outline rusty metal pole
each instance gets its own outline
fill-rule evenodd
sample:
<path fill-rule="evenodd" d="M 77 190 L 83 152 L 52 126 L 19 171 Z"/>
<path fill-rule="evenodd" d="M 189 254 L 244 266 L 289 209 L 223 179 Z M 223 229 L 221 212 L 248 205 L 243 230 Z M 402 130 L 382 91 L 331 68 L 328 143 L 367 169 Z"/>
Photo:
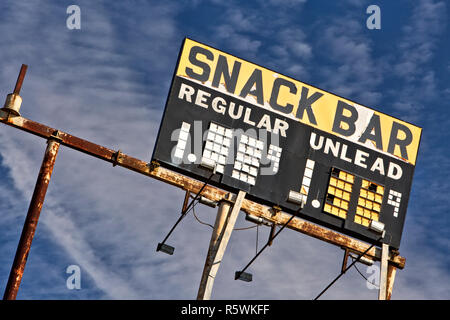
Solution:
<path fill-rule="evenodd" d="M 207 256 L 204 267 L 197 297 L 197 300 L 210 300 L 214 281 L 219 268 L 236 221 L 238 213 L 240 212 L 246 192 L 240 190 L 232 205 L 233 200 L 229 198 L 224 198 L 220 204 L 213 232 L 211 238 Z"/>
<path fill-rule="evenodd" d="M 61 144 L 72 149 L 111 163 L 115 163 L 123 168 L 151 177 L 195 194 L 199 193 L 203 186 L 203 182 L 180 174 L 157 164 L 144 161 L 123 153 L 118 157 L 116 151 L 62 131 L 58 131 L 58 136 L 61 140 Z M 287 228 L 304 234 L 339 247 L 347 248 L 358 254 L 364 253 L 366 257 L 377 261 L 381 260 L 381 250 L 363 242 L 340 233 L 296 217 L 288 224 Z M 7 125 L 48 140 L 57 129 L 45 125 L 20 116 L 8 117 L 8 111 L 0 109 L 0 122 Z M 274 209 L 245 198 L 242 204 L 242 211 L 265 219 L 270 222 L 283 225 L 289 220 L 292 215 L 281 211 L 274 214 Z M 213 201 L 220 201 L 228 192 L 211 185 L 206 185 L 201 193 L 206 198 Z M 403 271 L 407 259 L 397 254 L 389 257 L 390 264 Z"/>
<path fill-rule="evenodd" d="M 198 300 L 209 300 L 211 295 L 212 285 L 212 280 L 213 282 L 216 274 L 211 274 L 212 267 L 214 262 L 215 254 L 218 248 L 218 243 L 226 222 L 231 206 L 231 202 L 224 200 L 220 202 L 218 211 L 214 227 L 212 234 L 208 251 L 207 256 L 204 267 L 197 297 Z"/>
<path fill-rule="evenodd" d="M 27 259 L 35 232 L 46 193 L 50 180 L 60 143 L 52 139 L 49 139 L 41 167 L 30 204 L 16 253 L 4 294 L 3 300 L 15 300 L 17 295 L 25 267 Z"/>
<path fill-rule="evenodd" d="M 22 64 L 18 77 L 16 83 L 13 93 L 16 94 L 20 94 L 20 92 L 28 66 L 24 64 Z"/>
<path fill-rule="evenodd" d="M 397 268 L 391 264 L 389 263 L 388 263 L 387 282 L 387 295 L 386 299 L 389 300 L 391 300 L 392 293 L 393 289 L 396 272 Z"/>
<path fill-rule="evenodd" d="M 378 299 L 381 300 L 386 300 L 387 296 L 387 279 L 388 271 L 389 249 L 389 245 L 384 243 L 382 245 L 381 259 L 380 266 L 380 275 L 379 294 Z"/>

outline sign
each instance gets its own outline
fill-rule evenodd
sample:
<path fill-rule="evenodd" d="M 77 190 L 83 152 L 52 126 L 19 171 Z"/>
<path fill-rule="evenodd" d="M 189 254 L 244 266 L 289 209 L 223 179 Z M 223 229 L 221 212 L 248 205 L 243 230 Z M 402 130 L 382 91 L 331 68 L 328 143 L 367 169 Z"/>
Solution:
<path fill-rule="evenodd" d="M 215 172 L 209 183 L 232 192 L 246 190 L 250 199 L 271 206 L 280 206 L 285 212 L 296 213 L 302 200 L 306 204 L 299 214 L 303 218 L 368 242 L 378 243 L 380 235 L 368 228 L 372 220 L 385 224 L 385 236 L 382 241 L 395 248 L 399 247 L 421 134 L 421 128 L 320 89 L 228 54 L 190 39 L 185 39 L 182 46 L 152 158 L 164 166 L 197 179 L 205 181 Z"/>

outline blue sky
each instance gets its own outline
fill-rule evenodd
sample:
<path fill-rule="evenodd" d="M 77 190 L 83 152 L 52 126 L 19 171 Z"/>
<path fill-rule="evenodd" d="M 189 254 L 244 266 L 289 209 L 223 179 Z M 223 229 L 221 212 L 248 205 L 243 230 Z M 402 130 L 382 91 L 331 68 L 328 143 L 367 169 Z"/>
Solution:
<path fill-rule="evenodd" d="M 449 154 L 450 62 L 449 3 L 441 0 L 395 1 L 327 1 L 323 0 L 215 1 L 2 1 L 0 9 L 0 91 L 4 97 L 12 91 L 21 63 L 29 64 L 29 68 L 21 94 L 23 99 L 21 112 L 23 116 L 144 160 L 150 159 L 181 42 L 187 36 L 261 65 L 423 127 L 423 134 L 400 252 L 407 259 L 406 268 L 397 273 L 393 299 L 450 299 L 450 281 L 448 198 L 450 166 Z M 156 253 L 155 248 L 178 217 L 184 194 L 180 190 L 61 146 L 17 299 L 195 299 L 212 229 L 198 223 L 190 214 L 168 241 L 177 248 L 174 257 Z M 214 285 L 212 299 L 312 299 L 338 274 L 343 253 L 341 249 L 287 229 L 252 267 L 254 282 L 233 281 L 234 272 L 244 266 L 255 253 L 255 229 L 234 231 Z M 0 125 L 0 289 L 5 287 L 45 147 L 45 141 L 15 129 Z M 324 295 L 322 299 L 377 299 L 377 290 L 368 290 L 364 279 L 353 268 Z M 381 30 L 366 29 L 366 8 L 373 3 L 381 8 Z M 71 264 L 81 268 L 81 290 L 67 290 L 65 270 Z M 81 8 L 81 30 L 68 30 L 66 8 L 73 3 Z M 216 210 L 198 205 L 196 213 L 203 220 L 213 224 Z M 260 227 L 260 248 L 269 231 Z M 240 214 L 237 226 L 249 226 Z"/>

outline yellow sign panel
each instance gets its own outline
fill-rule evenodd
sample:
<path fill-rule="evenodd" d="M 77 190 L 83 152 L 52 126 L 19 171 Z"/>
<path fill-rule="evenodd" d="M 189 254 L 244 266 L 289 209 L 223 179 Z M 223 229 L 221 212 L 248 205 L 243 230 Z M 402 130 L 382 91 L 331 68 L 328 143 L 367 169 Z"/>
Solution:
<path fill-rule="evenodd" d="M 356 143 L 400 159 L 415 166 L 421 134 L 421 128 L 356 103 L 323 90 L 275 72 L 218 50 L 190 39 L 185 39 L 179 60 L 176 76 L 187 78 L 208 87 L 238 98 L 255 105 Z"/>

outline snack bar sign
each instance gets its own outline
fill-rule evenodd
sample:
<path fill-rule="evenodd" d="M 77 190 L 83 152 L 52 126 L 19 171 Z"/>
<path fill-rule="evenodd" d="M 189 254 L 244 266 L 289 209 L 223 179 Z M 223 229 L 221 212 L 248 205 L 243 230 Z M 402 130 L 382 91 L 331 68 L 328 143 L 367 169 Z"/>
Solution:
<path fill-rule="evenodd" d="M 308 220 L 373 243 L 380 237 L 368 228 L 372 221 L 384 223 L 386 232 L 383 241 L 394 247 L 399 247 L 421 134 L 421 128 L 320 89 L 238 58 L 190 39 L 184 39 L 152 158 L 164 166 L 203 181 L 212 176 L 210 183 L 224 189 L 234 192 L 241 190 L 247 191 L 249 198 L 271 206 L 278 206 L 287 212 L 296 213 L 301 201 L 306 204 L 299 215 Z"/>

